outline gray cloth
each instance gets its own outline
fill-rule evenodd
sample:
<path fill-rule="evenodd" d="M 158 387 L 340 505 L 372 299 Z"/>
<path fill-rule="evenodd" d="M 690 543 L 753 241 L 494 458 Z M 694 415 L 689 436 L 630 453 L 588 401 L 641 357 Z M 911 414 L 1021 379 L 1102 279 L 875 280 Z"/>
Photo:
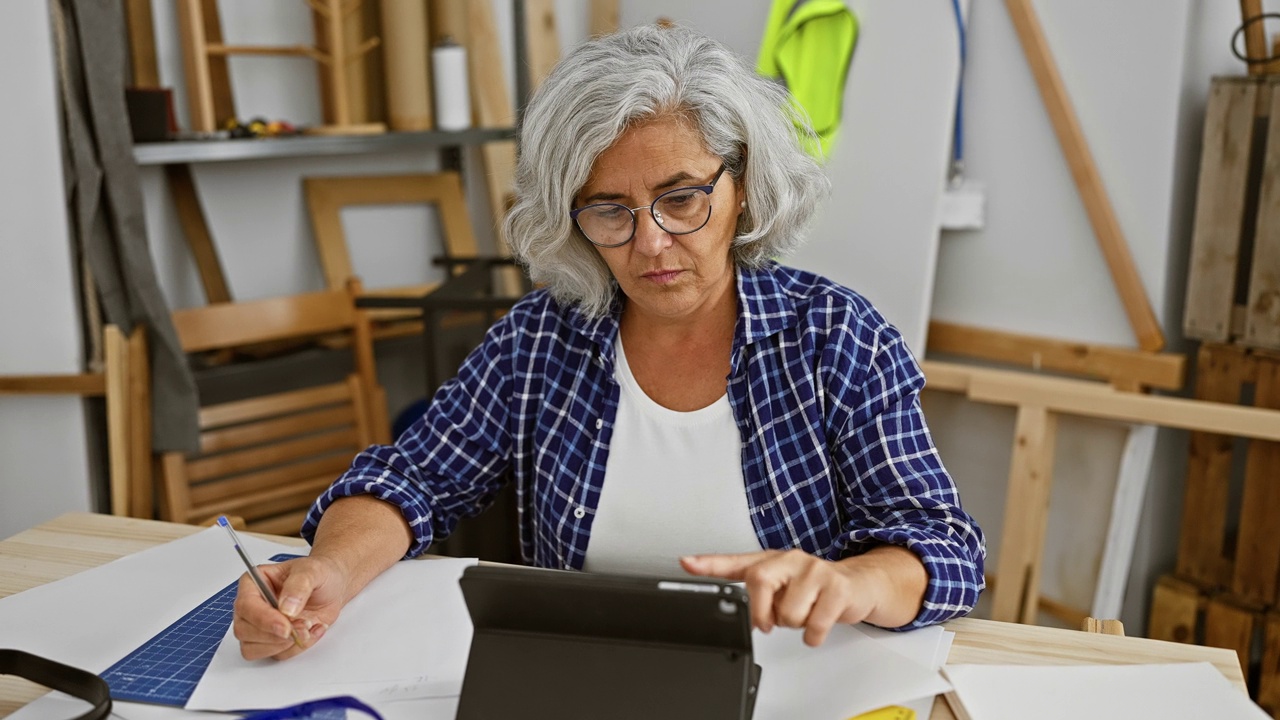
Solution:
<path fill-rule="evenodd" d="M 141 321 L 148 329 L 152 378 L 153 446 L 158 451 L 195 451 L 198 447 L 198 400 L 196 387 L 157 281 L 147 240 L 138 170 L 132 154 L 132 141 L 124 98 L 126 79 L 126 33 L 120 0 L 50 0 L 63 24 L 58 33 L 67 192 L 72 231 L 90 267 L 107 321 L 129 333 Z"/>

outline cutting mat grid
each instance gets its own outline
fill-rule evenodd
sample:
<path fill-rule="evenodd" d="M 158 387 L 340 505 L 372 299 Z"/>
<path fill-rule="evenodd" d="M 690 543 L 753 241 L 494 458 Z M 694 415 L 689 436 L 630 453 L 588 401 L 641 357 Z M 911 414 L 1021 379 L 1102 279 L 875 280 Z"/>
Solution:
<path fill-rule="evenodd" d="M 231 583 L 102 673 L 102 677 L 110 686 L 112 698 L 116 700 L 169 705 L 183 707 L 190 698 L 232 622 L 237 583 Z M 279 554 L 270 558 L 273 563 L 300 556 L 288 554 Z"/>

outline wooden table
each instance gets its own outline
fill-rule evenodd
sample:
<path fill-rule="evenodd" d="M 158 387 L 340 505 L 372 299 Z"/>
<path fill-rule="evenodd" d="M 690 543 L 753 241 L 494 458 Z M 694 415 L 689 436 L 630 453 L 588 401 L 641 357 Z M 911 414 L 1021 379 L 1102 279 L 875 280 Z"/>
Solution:
<path fill-rule="evenodd" d="M 965 618 L 948 622 L 946 627 L 957 634 L 949 658 L 949 663 L 1014 664 L 1117 664 L 1208 661 L 1214 664 L 1225 676 L 1243 690 L 1246 686 L 1234 651 L 1136 638 L 1122 637 Z M 199 527 L 75 512 L 50 521 L 0 542 L 0 597 L 4 597 L 199 531 Z M 7 715 L 44 693 L 44 688 L 10 677 L 0 677 L 0 716 Z M 933 713 L 934 720 L 955 720 L 946 705 L 939 698 Z M 301 544 L 297 539 L 270 538 L 282 542 Z"/>

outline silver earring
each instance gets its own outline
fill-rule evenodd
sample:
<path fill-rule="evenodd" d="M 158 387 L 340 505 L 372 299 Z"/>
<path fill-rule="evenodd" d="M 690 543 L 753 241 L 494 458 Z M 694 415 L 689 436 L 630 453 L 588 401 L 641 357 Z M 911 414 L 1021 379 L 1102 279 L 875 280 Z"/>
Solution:
<path fill-rule="evenodd" d="M 740 202 L 740 208 L 745 209 L 746 209 L 747 205 L 747 202 L 748 201 L 744 200 Z"/>

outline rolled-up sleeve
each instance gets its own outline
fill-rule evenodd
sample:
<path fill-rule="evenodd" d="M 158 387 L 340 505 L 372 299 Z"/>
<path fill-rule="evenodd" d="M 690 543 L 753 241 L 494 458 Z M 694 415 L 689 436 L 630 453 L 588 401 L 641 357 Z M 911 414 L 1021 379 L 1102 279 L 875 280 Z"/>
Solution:
<path fill-rule="evenodd" d="M 426 413 L 389 446 L 374 445 L 357 455 L 348 470 L 315 501 L 303 525 L 302 536 L 310 542 L 326 509 L 339 498 L 368 494 L 398 507 L 414 535 L 406 557 L 422 554 L 434 541 L 447 537 L 462 518 L 474 516 L 490 505 L 507 479 L 511 442 L 507 427 L 510 391 L 509 356 L 505 350 L 512 334 L 510 323 L 501 321 L 488 331 L 485 341 L 468 356 L 457 376 L 440 387 Z"/>
<path fill-rule="evenodd" d="M 930 576 L 921 611 L 906 628 L 935 624 L 970 612 L 984 586 L 985 540 L 975 521 L 962 509 L 956 486 L 942 463 L 926 425 L 918 397 L 924 382 L 923 374 L 898 332 L 888 325 L 879 331 L 862 381 L 847 391 L 852 400 L 845 430 L 837 440 L 835 452 L 848 522 L 844 528 L 844 555 L 856 554 L 880 543 L 910 548 L 921 560 Z"/>

